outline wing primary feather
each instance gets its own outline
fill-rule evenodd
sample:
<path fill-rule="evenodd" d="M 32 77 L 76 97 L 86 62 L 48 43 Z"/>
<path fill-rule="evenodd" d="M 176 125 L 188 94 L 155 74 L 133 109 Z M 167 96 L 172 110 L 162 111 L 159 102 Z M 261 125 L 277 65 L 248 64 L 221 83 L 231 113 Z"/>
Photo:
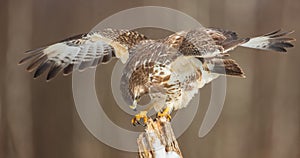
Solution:
<path fill-rule="evenodd" d="M 268 49 L 278 52 L 283 52 L 283 53 L 288 51 L 283 47 L 272 45 L 268 47 L 270 48 Z"/>
<path fill-rule="evenodd" d="M 32 54 L 26 57 L 25 57 L 18 62 L 19 66 L 20 65 L 30 60 L 38 58 L 44 54 L 42 53 L 34 53 L 36 54 Z"/>
<path fill-rule="evenodd" d="M 98 62 L 105 63 L 106 63 L 110 61 L 112 57 L 113 56 L 109 53 L 110 54 L 105 55 L 102 57 L 102 61 L 100 61 Z"/>
<path fill-rule="evenodd" d="M 26 67 L 27 71 L 35 71 L 33 76 L 36 78 L 43 74 L 49 68 L 50 68 L 47 74 L 47 80 L 51 80 L 55 77 L 62 71 L 64 75 L 67 75 L 78 69 L 80 70 L 84 70 L 89 67 L 96 67 L 96 65 L 109 62 L 112 58 L 116 56 L 116 50 L 122 62 L 126 62 L 129 55 L 128 50 L 138 43 L 148 38 L 134 31 L 128 30 L 123 30 L 105 29 L 102 31 L 98 31 L 82 34 L 76 35 L 45 47 L 27 51 L 28 55 L 19 61 L 19 65 L 29 61 L 29 66 Z"/>
<path fill-rule="evenodd" d="M 275 38 L 288 35 L 294 32 L 295 31 L 289 31 L 285 32 L 279 33 L 277 34 L 278 33 L 268 36 L 271 38 Z"/>
<path fill-rule="evenodd" d="M 272 32 L 262 35 L 264 36 L 268 36 L 273 35 L 281 31 L 281 29 L 277 29 L 279 30 L 276 30 Z"/>
<path fill-rule="evenodd" d="M 57 76 L 57 75 L 61 70 L 62 72 L 62 70 L 66 65 L 65 63 L 61 64 L 56 64 L 58 63 L 54 64 L 53 64 L 50 69 L 47 75 L 46 80 L 49 81 Z"/>
<path fill-rule="evenodd" d="M 280 30 L 279 30 L 266 34 L 265 35 L 251 38 L 250 39 L 249 41 L 241 45 L 241 46 L 251 48 L 263 50 L 266 50 L 278 52 L 287 52 L 286 48 L 290 48 L 294 46 L 291 42 L 295 41 L 295 39 L 294 38 L 286 37 L 282 37 L 288 35 L 294 32 L 295 31 L 289 31 L 280 33 Z"/>
<path fill-rule="evenodd" d="M 37 68 L 39 65 L 47 60 L 47 55 L 43 54 L 43 55 L 37 58 L 32 62 L 31 63 L 26 69 L 26 70 L 30 72 Z"/>
<path fill-rule="evenodd" d="M 279 47 L 287 48 L 291 48 L 295 46 L 294 45 L 290 43 L 286 42 L 276 42 L 278 43 L 274 43 L 273 45 Z"/>
<path fill-rule="evenodd" d="M 292 42 L 297 40 L 295 38 L 283 37 L 281 38 L 277 38 L 273 40 L 279 41 Z"/>
<path fill-rule="evenodd" d="M 40 52 L 49 46 L 45 46 L 47 47 L 43 47 L 39 48 L 26 51 L 25 54 L 33 54 L 39 52 Z"/>
<path fill-rule="evenodd" d="M 63 73 L 64 75 L 68 75 L 72 73 L 73 72 L 74 64 L 70 64 L 63 69 Z"/>
<path fill-rule="evenodd" d="M 39 66 L 36 70 L 33 77 L 36 78 L 38 77 L 46 71 L 53 63 L 54 62 L 49 60 L 45 62 L 40 65 Z"/>

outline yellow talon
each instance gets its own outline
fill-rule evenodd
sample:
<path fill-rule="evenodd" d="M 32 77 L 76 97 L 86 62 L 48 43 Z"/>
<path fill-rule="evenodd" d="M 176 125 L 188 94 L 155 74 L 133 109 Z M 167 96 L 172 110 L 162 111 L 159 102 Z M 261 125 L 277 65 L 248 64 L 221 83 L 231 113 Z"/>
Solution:
<path fill-rule="evenodd" d="M 169 113 L 170 110 L 169 107 L 167 107 L 162 111 L 164 112 L 159 112 L 157 113 L 157 117 L 160 118 L 164 117 L 168 119 L 167 120 L 171 121 L 171 117 L 172 118 L 170 114 Z"/>
<path fill-rule="evenodd" d="M 148 122 L 147 111 L 141 111 L 139 114 L 135 115 L 135 116 L 131 121 L 131 122 L 135 127 L 137 124 L 141 125 L 146 126 L 147 122 Z"/>

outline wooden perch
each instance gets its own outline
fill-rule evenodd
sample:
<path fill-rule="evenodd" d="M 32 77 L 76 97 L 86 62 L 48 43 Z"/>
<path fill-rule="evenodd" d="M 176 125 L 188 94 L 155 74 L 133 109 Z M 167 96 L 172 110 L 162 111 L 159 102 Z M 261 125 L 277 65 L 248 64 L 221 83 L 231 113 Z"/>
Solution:
<path fill-rule="evenodd" d="M 139 153 L 138 153 L 140 158 L 183 158 L 183 157 L 180 150 L 175 136 L 172 129 L 170 122 L 165 118 L 159 118 L 154 121 L 150 118 L 148 122 L 146 127 L 145 132 L 141 133 L 138 138 L 137 140 Z"/>

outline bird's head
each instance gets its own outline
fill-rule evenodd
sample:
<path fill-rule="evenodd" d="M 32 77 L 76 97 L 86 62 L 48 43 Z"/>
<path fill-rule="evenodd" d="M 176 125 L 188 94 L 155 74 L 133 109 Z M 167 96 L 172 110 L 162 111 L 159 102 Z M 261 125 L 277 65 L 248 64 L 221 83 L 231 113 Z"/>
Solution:
<path fill-rule="evenodd" d="M 146 86 L 142 85 L 138 85 L 136 86 L 132 89 L 133 99 L 133 103 L 130 107 L 131 109 L 136 110 L 136 108 L 138 104 L 141 100 L 141 98 L 147 94 L 148 92 L 148 90 Z"/>

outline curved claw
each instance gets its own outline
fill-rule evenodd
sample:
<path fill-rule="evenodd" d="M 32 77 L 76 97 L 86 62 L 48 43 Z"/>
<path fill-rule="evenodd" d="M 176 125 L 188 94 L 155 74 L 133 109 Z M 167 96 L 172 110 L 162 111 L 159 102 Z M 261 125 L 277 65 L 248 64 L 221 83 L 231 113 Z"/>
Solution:
<path fill-rule="evenodd" d="M 135 115 L 135 117 L 131 120 L 131 124 L 134 126 L 139 125 L 146 126 L 148 121 L 147 112 L 145 111 L 141 111 L 139 114 Z"/>
<path fill-rule="evenodd" d="M 169 115 L 169 111 L 170 111 L 168 107 L 164 109 L 163 112 L 159 112 L 157 113 L 157 117 L 160 118 L 164 117 L 169 121 L 171 121 L 172 118 L 170 114 Z"/>

